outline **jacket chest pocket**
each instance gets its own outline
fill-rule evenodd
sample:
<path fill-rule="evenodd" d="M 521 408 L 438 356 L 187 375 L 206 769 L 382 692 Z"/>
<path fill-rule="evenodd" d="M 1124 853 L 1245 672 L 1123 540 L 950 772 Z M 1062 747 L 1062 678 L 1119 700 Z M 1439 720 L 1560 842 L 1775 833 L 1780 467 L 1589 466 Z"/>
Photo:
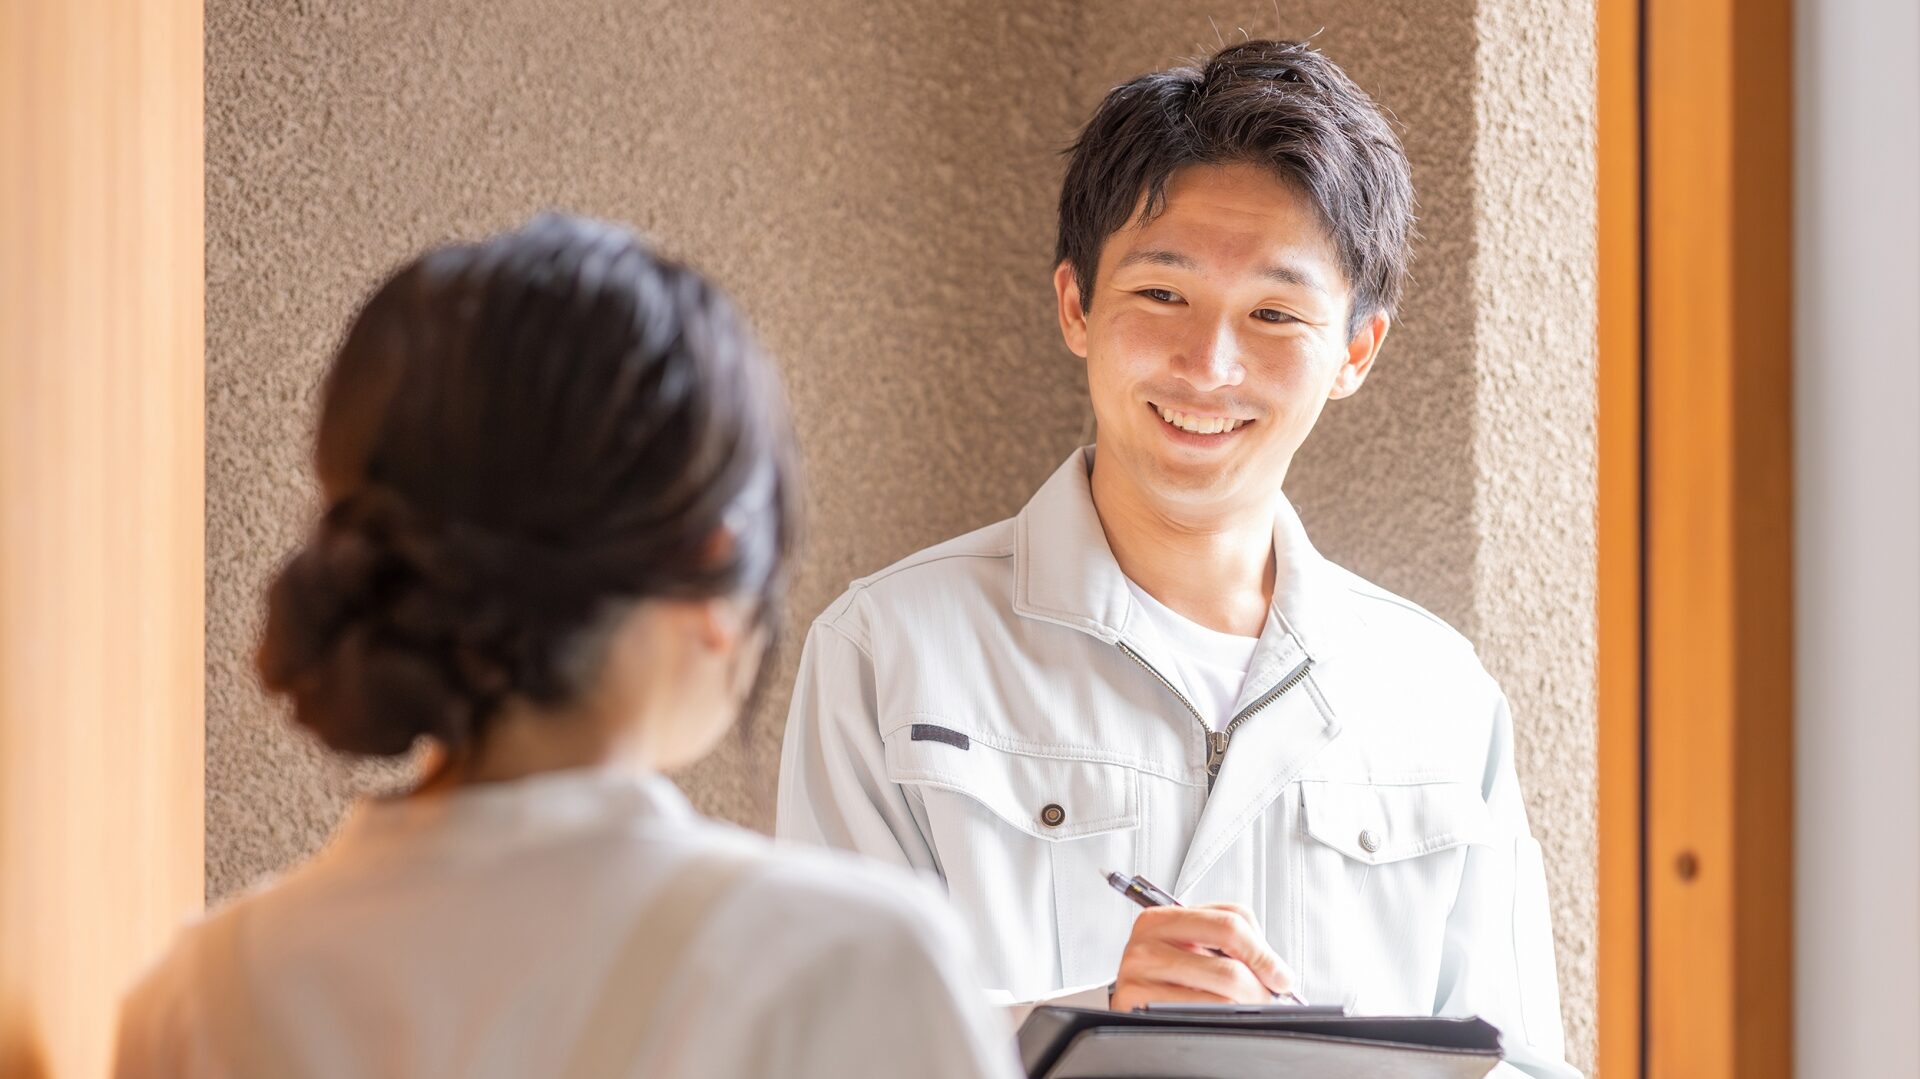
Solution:
<path fill-rule="evenodd" d="M 1385 785 L 1305 780 L 1300 789 L 1306 841 L 1298 845 L 1303 978 L 1308 992 L 1368 1013 L 1422 1014 L 1432 1010 L 1447 920 L 1458 893 L 1469 846 L 1491 842 L 1489 812 L 1475 784 L 1450 782 Z"/>
<path fill-rule="evenodd" d="M 924 829 L 953 900 L 974 931 L 976 948 L 999 987 L 1027 999 L 1063 988 L 1110 981 L 1137 911 L 1104 882 L 1105 870 L 1129 871 L 1146 858 L 1139 773 L 1124 765 L 995 747 L 945 728 L 920 724 L 899 730 L 885 739 L 889 778 L 917 796 Z"/>

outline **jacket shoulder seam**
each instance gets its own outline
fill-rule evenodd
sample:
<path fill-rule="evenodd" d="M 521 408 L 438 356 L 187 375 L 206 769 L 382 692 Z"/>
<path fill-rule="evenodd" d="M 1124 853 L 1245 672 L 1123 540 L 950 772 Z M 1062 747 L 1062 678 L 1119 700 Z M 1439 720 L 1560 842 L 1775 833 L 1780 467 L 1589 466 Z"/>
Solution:
<path fill-rule="evenodd" d="M 1449 636 L 1457 639 L 1471 647 L 1471 642 L 1456 628 L 1429 610 L 1418 604 L 1390 592 L 1375 587 L 1365 587 L 1349 584 L 1347 589 L 1354 595 L 1396 607 L 1418 616 L 1443 631 Z"/>
<path fill-rule="evenodd" d="M 1015 552 L 1012 543 L 1004 546 L 981 550 L 959 551 L 931 554 L 924 557 L 912 556 L 900 563 L 853 582 L 848 591 L 853 592 L 864 590 L 887 579 L 902 573 L 929 566 L 942 561 L 970 558 L 992 559 L 1009 557 Z"/>
<path fill-rule="evenodd" d="M 975 550 L 960 550 L 937 553 L 930 549 L 911 556 L 892 566 L 852 582 L 841 596 L 815 619 L 815 624 L 829 627 L 856 647 L 871 662 L 872 656 L 869 648 L 842 622 L 852 614 L 861 595 L 880 583 L 899 574 L 955 559 L 1003 559 L 1013 556 L 1016 547 L 1010 542 L 997 546 Z"/>
<path fill-rule="evenodd" d="M 824 614 L 815 620 L 815 625 L 829 631 L 838 636 L 862 655 L 870 665 L 874 660 L 869 648 L 845 629 L 839 625 L 840 619 L 851 605 L 847 605 L 838 612 L 830 612 L 830 616 Z"/>

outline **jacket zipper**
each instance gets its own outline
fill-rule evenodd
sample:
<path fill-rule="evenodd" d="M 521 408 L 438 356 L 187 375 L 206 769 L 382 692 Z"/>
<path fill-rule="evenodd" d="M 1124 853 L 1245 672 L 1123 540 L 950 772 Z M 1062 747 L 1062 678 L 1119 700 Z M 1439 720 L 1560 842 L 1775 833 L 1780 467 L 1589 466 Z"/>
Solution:
<path fill-rule="evenodd" d="M 1208 767 L 1210 782 L 1217 775 L 1233 732 L 1252 715 L 1266 707 L 1304 680 L 1311 669 L 1313 662 L 1311 656 L 1305 656 L 1281 681 L 1233 718 L 1222 732 L 1209 734 L 1210 753 Z"/>
<path fill-rule="evenodd" d="M 1310 671 L 1313 663 L 1311 656 L 1303 657 L 1299 664 L 1273 687 L 1232 718 L 1224 729 L 1217 731 L 1210 729 L 1191 701 L 1167 678 L 1124 642 L 1116 642 L 1120 650 L 1169 689 L 1182 704 L 1201 728 L 1207 741 L 1208 755 L 1206 766 L 1209 792 L 1217 778 L 1233 734 L 1244 722 L 1300 683 Z"/>

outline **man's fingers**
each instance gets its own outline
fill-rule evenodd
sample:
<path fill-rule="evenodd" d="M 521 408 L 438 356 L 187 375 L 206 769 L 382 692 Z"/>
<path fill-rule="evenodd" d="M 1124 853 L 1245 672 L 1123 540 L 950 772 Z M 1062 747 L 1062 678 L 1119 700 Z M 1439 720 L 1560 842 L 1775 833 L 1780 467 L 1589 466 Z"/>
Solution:
<path fill-rule="evenodd" d="M 1236 1002 L 1257 1003 L 1292 989 L 1293 975 L 1263 939 L 1250 916 L 1242 909 L 1220 905 L 1188 908 L 1157 908 L 1141 912 L 1121 962 L 1121 981 L 1130 983 L 1161 982 L 1219 995 Z"/>
<path fill-rule="evenodd" d="M 1216 904 L 1204 906 L 1178 909 L 1186 917 L 1162 919 L 1154 927 L 1157 936 L 1187 944 L 1216 950 L 1244 964 L 1267 990 L 1275 994 L 1292 991 L 1294 979 L 1291 971 L 1266 942 L 1249 912 L 1233 904 Z"/>
<path fill-rule="evenodd" d="M 1212 953 L 1196 954 L 1178 943 L 1162 940 L 1148 940 L 1129 950 L 1123 961 L 1123 967 L 1129 978 L 1142 983 L 1176 985 L 1192 990 L 1214 994 L 1232 1002 L 1259 1002 L 1268 992 L 1246 965 L 1238 960 Z"/>

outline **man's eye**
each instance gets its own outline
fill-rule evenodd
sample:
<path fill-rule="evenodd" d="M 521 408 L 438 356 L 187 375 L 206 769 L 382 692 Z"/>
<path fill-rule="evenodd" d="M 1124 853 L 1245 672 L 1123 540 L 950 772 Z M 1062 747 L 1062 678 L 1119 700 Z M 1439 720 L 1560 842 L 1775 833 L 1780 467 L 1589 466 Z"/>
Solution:
<path fill-rule="evenodd" d="M 1273 309 L 1259 309 L 1254 312 L 1254 317 L 1272 323 L 1284 323 L 1298 321 L 1294 317 L 1284 312 Z"/>
<path fill-rule="evenodd" d="M 1160 303 L 1170 303 L 1177 302 L 1179 297 L 1170 290 L 1159 288 L 1140 289 L 1140 294 Z"/>

